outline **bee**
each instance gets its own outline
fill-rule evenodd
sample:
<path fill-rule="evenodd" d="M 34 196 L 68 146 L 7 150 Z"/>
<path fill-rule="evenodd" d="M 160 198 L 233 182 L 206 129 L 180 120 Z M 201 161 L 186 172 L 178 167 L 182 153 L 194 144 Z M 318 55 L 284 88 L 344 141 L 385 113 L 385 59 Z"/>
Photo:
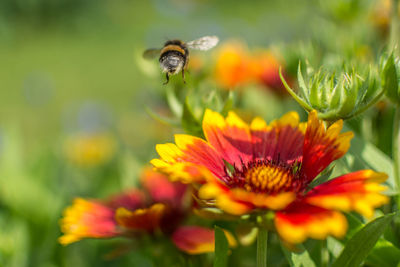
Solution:
<path fill-rule="evenodd" d="M 143 58 L 150 59 L 159 56 L 159 61 L 162 72 L 166 74 L 166 81 L 164 85 L 168 83 L 170 75 L 174 75 L 181 72 L 183 81 L 185 84 L 185 70 L 187 67 L 189 60 L 189 49 L 201 50 L 205 51 L 210 49 L 217 45 L 220 39 L 216 36 L 205 36 L 200 38 L 186 43 L 182 41 L 177 39 L 173 40 L 169 40 L 165 43 L 163 47 L 159 49 L 147 49 L 143 54 Z"/>

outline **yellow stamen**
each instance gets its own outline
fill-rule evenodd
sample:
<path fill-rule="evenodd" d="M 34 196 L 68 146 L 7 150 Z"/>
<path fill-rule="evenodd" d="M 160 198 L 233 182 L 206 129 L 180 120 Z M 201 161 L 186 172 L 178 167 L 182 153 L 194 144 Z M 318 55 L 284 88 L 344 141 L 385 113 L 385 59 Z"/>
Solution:
<path fill-rule="evenodd" d="M 257 191 L 276 192 L 280 192 L 285 189 L 291 186 L 293 180 L 293 176 L 291 172 L 278 166 L 270 166 L 262 164 L 263 165 L 257 165 L 249 169 L 245 173 L 245 183 L 244 188 L 248 191 Z"/>

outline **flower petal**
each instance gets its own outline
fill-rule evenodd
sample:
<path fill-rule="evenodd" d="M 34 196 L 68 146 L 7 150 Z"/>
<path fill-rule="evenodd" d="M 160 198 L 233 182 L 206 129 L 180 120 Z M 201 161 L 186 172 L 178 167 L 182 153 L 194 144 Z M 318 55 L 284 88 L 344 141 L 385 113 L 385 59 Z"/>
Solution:
<path fill-rule="evenodd" d="M 300 202 L 293 203 L 287 208 L 285 210 L 276 212 L 275 219 L 275 226 L 282 239 L 290 244 L 300 243 L 304 241 L 308 238 L 321 239 L 325 239 L 328 235 L 332 235 L 338 238 L 344 236 L 347 230 L 347 222 L 345 216 L 339 212 L 325 209 Z"/>
<path fill-rule="evenodd" d="M 207 142 L 200 138 L 188 135 L 181 134 L 177 134 L 175 137 L 175 144 L 185 153 L 182 157 L 182 161 L 190 162 L 198 165 L 202 165 L 212 172 L 215 176 L 220 176 L 225 174 L 224 167 L 225 169 L 225 165 L 222 158 L 220 154 L 211 147 Z"/>
<path fill-rule="evenodd" d="M 129 210 L 133 210 L 144 206 L 146 201 L 144 193 L 138 189 L 130 189 L 130 190 L 124 193 L 115 195 L 109 198 L 107 202 L 107 206 L 115 210 L 120 207 L 123 207 Z"/>
<path fill-rule="evenodd" d="M 159 203 L 155 203 L 151 207 L 143 209 L 139 209 L 132 211 L 130 211 L 122 207 L 116 210 L 115 218 L 118 224 L 123 227 L 132 230 L 141 230 L 145 231 L 152 232 L 159 228 L 162 217 L 166 210 L 166 205 Z"/>
<path fill-rule="evenodd" d="M 214 230 L 212 229 L 196 226 L 184 226 L 179 228 L 174 232 L 172 236 L 172 240 L 177 247 L 181 250 L 189 254 L 199 254 L 211 252 L 214 252 L 215 245 L 215 241 Z M 232 234 L 224 230 L 224 232 L 230 246 L 233 247 L 237 245 L 236 241 Z"/>
<path fill-rule="evenodd" d="M 369 170 L 363 170 L 341 176 L 324 183 L 312 189 L 306 196 L 305 201 L 310 204 L 329 209 L 337 209 L 345 211 L 349 211 L 354 210 L 366 217 L 371 218 L 373 215 L 375 208 L 387 203 L 390 199 L 380 193 L 386 189 L 386 187 L 379 184 L 387 179 L 388 176 L 384 173 L 380 173 Z"/>
<path fill-rule="evenodd" d="M 250 192 L 239 188 L 231 189 L 225 186 L 221 183 L 217 181 L 214 182 L 210 181 L 199 189 L 199 197 L 202 199 L 215 199 L 215 205 L 219 208 L 228 213 L 235 215 L 243 215 L 255 209 L 266 209 L 279 210 L 284 208 L 292 202 L 295 198 L 295 194 L 291 192 L 284 192 L 276 194 L 266 194 Z"/>
<path fill-rule="evenodd" d="M 258 160 L 266 160 L 283 163 L 290 165 L 297 161 L 300 161 L 303 151 L 304 135 L 303 131 L 299 127 L 299 115 L 295 112 L 289 112 L 277 120 L 273 121 L 269 126 L 261 118 L 255 118 L 250 125 L 254 154 L 254 158 Z"/>
<path fill-rule="evenodd" d="M 343 121 L 339 120 L 326 129 L 322 121 L 317 119 L 317 112 L 313 109 L 309 114 L 303 149 L 303 159 L 301 169 L 301 174 L 310 182 L 333 161 L 341 157 L 346 153 L 350 146 L 350 141 L 354 135 L 352 132 L 348 132 L 340 134 L 340 132 L 343 126 Z"/>
<path fill-rule="evenodd" d="M 153 159 L 151 162 L 156 169 L 169 175 L 172 180 L 178 180 L 185 183 L 196 182 L 202 182 L 205 176 L 209 175 L 209 171 L 215 175 L 219 176 L 223 175 L 225 166 L 222 158 L 210 145 L 200 138 L 187 135 L 175 135 L 175 140 L 176 144 L 160 144 L 155 147 L 161 159 Z"/>
<path fill-rule="evenodd" d="M 166 203 L 170 205 L 175 208 L 179 208 L 183 206 L 183 200 L 185 196 L 188 191 L 188 186 L 178 182 L 173 182 L 169 181 L 167 176 L 164 175 L 149 168 L 142 171 L 141 182 L 144 188 L 149 192 L 152 202 L 157 202 Z"/>
<path fill-rule="evenodd" d="M 204 171 L 206 170 L 195 164 L 190 163 L 186 162 L 176 162 L 171 164 L 159 159 L 154 159 L 149 162 L 155 167 L 156 170 L 161 172 L 167 174 L 171 181 L 179 181 L 183 183 L 188 183 L 197 182 L 202 183 L 204 179 Z"/>
<path fill-rule="evenodd" d="M 230 111 L 226 119 L 218 113 L 207 109 L 203 119 L 203 130 L 207 140 L 215 150 L 219 152 L 225 160 L 239 169 L 241 169 L 243 163 L 246 163 L 253 158 L 253 154 L 251 142 L 251 138 L 249 126 L 244 122 L 233 112 Z"/>
<path fill-rule="evenodd" d="M 242 43 L 238 42 L 232 42 L 232 41 L 221 46 L 216 59 L 215 72 L 216 80 L 221 87 L 227 89 L 231 90 L 235 89 L 235 87 L 243 85 L 252 81 L 255 77 L 254 68 L 250 57 L 246 48 Z"/>
<path fill-rule="evenodd" d="M 219 208 L 228 213 L 235 215 L 241 215 L 246 213 L 250 211 L 254 208 L 252 204 L 233 200 L 229 195 L 229 189 L 221 184 L 217 182 L 209 182 L 201 187 L 198 194 L 201 199 L 215 199 L 215 205 Z"/>
<path fill-rule="evenodd" d="M 80 240 L 84 238 L 107 238 L 115 236 L 119 233 L 116 228 L 116 223 L 114 219 L 114 211 L 110 208 L 100 203 L 101 202 L 87 200 L 80 198 L 76 198 L 73 203 L 73 205 L 65 209 L 64 212 L 63 217 L 60 222 L 61 226 L 61 231 L 65 234 L 58 239 L 61 244 L 66 245 Z"/>

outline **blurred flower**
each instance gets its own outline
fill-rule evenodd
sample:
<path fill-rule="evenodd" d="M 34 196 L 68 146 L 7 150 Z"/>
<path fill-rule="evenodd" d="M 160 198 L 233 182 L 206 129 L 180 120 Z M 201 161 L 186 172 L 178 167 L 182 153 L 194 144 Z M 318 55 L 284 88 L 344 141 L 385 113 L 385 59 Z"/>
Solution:
<path fill-rule="evenodd" d="M 299 94 L 296 93 L 287 83 L 281 74 L 281 78 L 287 90 L 292 96 L 306 111 L 317 110 L 319 118 L 328 121 L 335 121 L 339 119 L 349 119 L 359 115 L 365 111 L 379 100 L 382 96 L 384 92 L 378 82 L 377 72 L 374 68 L 370 67 L 368 71 L 362 75 L 359 74 L 353 69 L 347 71 L 345 66 L 343 71 L 338 74 L 337 73 L 320 69 L 318 72 L 310 71 L 308 74 L 308 79 L 304 79 L 299 64 L 298 73 Z"/>
<path fill-rule="evenodd" d="M 255 55 L 253 60 L 256 67 L 256 76 L 260 82 L 262 84 L 268 88 L 273 89 L 277 92 L 282 93 L 286 93 L 285 88 L 280 78 L 279 73 L 279 69 L 282 65 L 282 62 L 270 51 L 265 50 Z"/>
<path fill-rule="evenodd" d="M 369 17 L 373 24 L 378 30 L 383 37 L 386 37 L 389 33 L 391 15 L 392 1 L 390 0 L 378 0 L 380 1 L 376 1 L 374 6 Z"/>
<path fill-rule="evenodd" d="M 214 230 L 206 228 L 197 226 L 185 226 L 177 229 L 172 236 L 173 241 L 179 249 L 188 253 L 189 254 L 197 254 L 210 252 L 214 251 L 215 247 L 214 236 Z M 230 246 L 236 246 L 236 240 L 228 231 L 224 230 L 224 232 Z"/>
<path fill-rule="evenodd" d="M 235 89 L 235 87 L 243 85 L 252 81 L 254 81 L 255 70 L 246 47 L 239 42 L 232 41 L 224 44 L 220 47 L 217 57 L 216 65 L 215 70 L 215 74 L 217 82 L 224 88 L 231 90 Z"/>
<path fill-rule="evenodd" d="M 188 69 L 190 69 L 190 71 L 198 72 L 202 70 L 203 70 L 205 63 L 203 57 L 200 56 L 195 54 L 196 55 L 191 55 L 190 57 Z"/>
<path fill-rule="evenodd" d="M 231 90 L 235 89 L 236 87 L 243 86 L 253 83 L 258 83 L 268 88 L 273 89 L 280 93 L 285 92 L 283 84 L 279 76 L 279 69 L 282 65 L 282 63 L 270 50 L 264 50 L 254 53 L 250 53 L 245 45 L 239 42 L 226 42 L 220 49 L 217 58 L 215 75 L 217 81 L 221 87 Z"/>
<path fill-rule="evenodd" d="M 157 145 L 156 149 L 161 158 L 152 160 L 152 164 L 159 170 L 168 173 L 172 179 L 200 185 L 198 195 L 202 205 L 206 208 L 214 207 L 230 214 L 239 215 L 262 212 L 274 212 L 274 225 L 281 238 L 290 243 L 299 243 L 309 238 L 323 239 L 330 235 L 341 237 L 346 233 L 347 221 L 341 211 L 356 211 L 367 217 L 371 217 L 375 208 L 387 202 L 388 198 L 380 193 L 386 188 L 378 184 L 387 179 L 387 174 L 366 170 L 351 173 L 336 178 L 310 189 L 310 183 L 333 161 L 343 156 L 349 148 L 353 132 L 340 133 L 343 124 L 342 120 L 335 122 L 326 130 L 322 121 L 318 120 L 316 110 L 309 113 L 308 123 L 299 123 L 299 115 L 292 111 L 268 125 L 262 118 L 255 118 L 249 126 L 231 111 L 226 119 L 216 112 L 207 109 L 203 121 L 203 129 L 206 140 L 188 135 L 175 135 L 175 144 Z"/>
<path fill-rule="evenodd" d="M 174 243 L 179 249 L 190 254 L 196 254 L 214 251 L 214 230 L 196 226 L 182 226 L 182 222 L 188 215 L 191 208 L 190 193 L 189 187 L 181 183 L 169 181 L 166 176 L 146 168 L 143 173 L 142 180 L 143 190 L 133 189 L 125 193 L 112 197 L 106 201 L 100 200 L 87 200 L 80 198 L 75 199 L 73 205 L 65 209 L 61 224 L 61 230 L 65 234 L 58 239 L 61 244 L 67 245 L 85 238 L 109 238 L 118 236 L 139 238 L 140 236 L 148 234 L 153 235 L 160 233 L 171 236 Z M 227 232 L 225 233 L 231 245 L 235 245 L 235 239 Z"/>
<path fill-rule="evenodd" d="M 86 167 L 92 167 L 104 164 L 112 158 L 115 153 L 117 144 L 113 136 L 107 133 L 79 133 L 81 134 L 76 134 L 70 137 L 65 141 L 64 148 L 67 158 L 73 163 L 79 166 Z"/>
<path fill-rule="evenodd" d="M 80 198 L 76 198 L 73 203 L 73 205 L 64 210 L 64 217 L 61 223 L 61 230 L 66 234 L 58 239 L 60 243 L 66 245 L 80 240 L 84 238 L 108 238 L 116 236 L 118 233 L 114 217 L 114 210 L 108 206 L 96 200 L 87 200 Z"/>

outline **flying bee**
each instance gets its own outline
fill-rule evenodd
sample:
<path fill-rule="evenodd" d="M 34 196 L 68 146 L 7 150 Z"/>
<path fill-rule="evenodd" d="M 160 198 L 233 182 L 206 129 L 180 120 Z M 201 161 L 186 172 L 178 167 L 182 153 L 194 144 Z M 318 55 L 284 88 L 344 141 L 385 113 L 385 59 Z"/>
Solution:
<path fill-rule="evenodd" d="M 184 76 L 189 60 L 189 49 L 201 50 L 205 51 L 210 49 L 217 45 L 219 40 L 217 36 L 205 36 L 200 38 L 186 43 L 182 41 L 177 39 L 173 40 L 169 40 L 164 44 L 163 48 L 157 49 L 150 49 L 146 50 L 143 54 L 144 58 L 149 59 L 159 56 L 160 67 L 161 67 L 163 73 L 166 73 L 166 80 L 165 84 L 169 83 L 169 76 L 177 74 L 181 71 L 183 80 L 185 82 Z"/>

